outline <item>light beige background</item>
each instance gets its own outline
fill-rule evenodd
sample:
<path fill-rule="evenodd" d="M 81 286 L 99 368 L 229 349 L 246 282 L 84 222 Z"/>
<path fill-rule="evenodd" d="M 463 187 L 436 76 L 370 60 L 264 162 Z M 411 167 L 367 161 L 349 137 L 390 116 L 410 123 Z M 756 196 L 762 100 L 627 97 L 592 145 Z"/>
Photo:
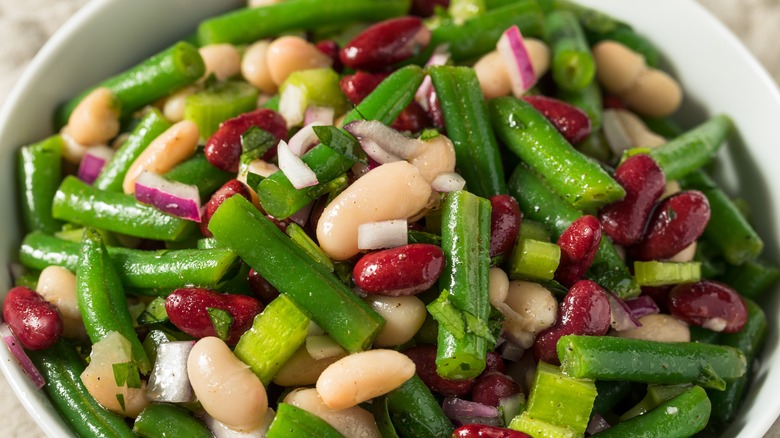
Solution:
<path fill-rule="evenodd" d="M 45 42 L 86 0 L 0 0 L 0 103 L 4 101 L 17 78 L 31 58 Z M 777 40 L 780 35 L 780 0 L 698 0 L 726 24 L 738 36 L 766 67 L 776 82 L 780 83 L 780 45 Z M 30 438 L 43 437 L 42 433 L 16 399 L 6 382 L 4 377 L 0 376 L 0 436 L 10 438 Z M 780 422 L 779 421 L 765 437 L 780 438 Z"/>

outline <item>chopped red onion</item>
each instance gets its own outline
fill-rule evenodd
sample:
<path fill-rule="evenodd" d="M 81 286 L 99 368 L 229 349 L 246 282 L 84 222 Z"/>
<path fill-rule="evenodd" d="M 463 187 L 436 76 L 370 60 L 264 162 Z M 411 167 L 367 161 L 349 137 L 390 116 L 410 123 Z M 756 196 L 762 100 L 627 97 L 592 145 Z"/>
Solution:
<path fill-rule="evenodd" d="M 331 107 L 310 106 L 305 110 L 304 121 L 304 125 L 309 125 L 315 123 L 323 125 L 334 125 L 335 110 Z"/>
<path fill-rule="evenodd" d="M 487 405 L 454 397 L 446 397 L 443 402 L 442 408 L 445 415 L 458 425 L 471 424 L 485 424 L 495 426 L 500 426 L 504 423 L 497 407 Z"/>
<path fill-rule="evenodd" d="M 252 173 L 260 176 L 266 178 L 279 170 L 278 166 L 262 159 L 257 158 L 246 164 L 240 164 L 239 171 L 237 178 L 241 183 L 247 184 L 247 177 L 249 173 Z"/>
<path fill-rule="evenodd" d="M 44 378 L 24 351 L 20 343 L 9 327 L 8 324 L 3 322 L 4 323 L 0 323 L 0 333 L 6 345 L 12 354 L 20 364 L 24 373 L 28 376 L 35 387 L 41 389 L 46 383 Z"/>
<path fill-rule="evenodd" d="M 289 139 L 288 146 L 291 152 L 297 156 L 301 156 L 305 153 L 319 141 L 317 136 L 314 131 L 314 126 L 322 126 L 322 123 L 318 122 L 313 122 L 315 123 L 307 124 Z"/>
<path fill-rule="evenodd" d="M 611 292 L 607 291 L 607 295 L 610 304 L 611 320 L 611 327 L 617 331 L 622 331 L 641 327 L 642 324 L 635 318 L 630 309 L 622 300 Z"/>
<path fill-rule="evenodd" d="M 633 147 L 633 144 L 628 134 L 622 124 L 617 110 L 609 109 L 603 110 L 602 119 L 602 126 L 605 137 L 610 148 L 616 156 L 621 156 L 623 152 Z"/>
<path fill-rule="evenodd" d="M 653 298 L 647 295 L 640 295 L 640 296 L 633 298 L 624 301 L 630 310 L 632 315 L 637 318 L 650 314 L 655 314 L 660 312 L 660 309 L 653 299 Z"/>
<path fill-rule="evenodd" d="M 536 83 L 537 79 L 529 54 L 525 46 L 522 35 L 518 27 L 515 25 L 506 30 L 500 38 L 497 44 L 497 50 L 506 64 L 514 95 L 519 98 Z"/>
<path fill-rule="evenodd" d="M 392 162 L 401 161 L 402 158 L 386 151 L 379 146 L 374 140 L 368 138 L 364 138 L 360 140 L 360 142 L 362 148 L 366 153 L 370 159 L 379 164 L 384 164 Z"/>
<path fill-rule="evenodd" d="M 394 129 L 378 121 L 357 120 L 349 123 L 343 128 L 357 138 L 363 148 L 370 157 L 381 163 L 379 159 L 371 157 L 372 153 L 378 153 L 375 147 L 381 148 L 381 152 L 407 160 L 416 156 L 426 147 L 425 143 L 416 139 L 407 137 Z M 371 150 L 366 150 L 367 139 L 371 141 L 377 146 L 370 146 Z"/>
<path fill-rule="evenodd" d="M 587 427 L 586 432 L 591 435 L 595 434 L 610 428 L 610 424 L 604 419 L 604 417 L 597 413 L 594 413 Z"/>
<path fill-rule="evenodd" d="M 422 83 L 416 92 L 415 96 L 415 100 L 425 111 L 429 111 L 429 95 L 433 90 L 432 81 L 429 75 L 426 75 Z M 440 65 L 444 65 L 450 60 L 450 55 L 447 44 L 443 44 L 436 47 L 430 59 L 427 61 L 426 66 Z"/>
<path fill-rule="evenodd" d="M 135 182 L 135 197 L 139 202 L 152 205 L 161 211 L 189 220 L 197 222 L 201 221 L 200 195 L 196 186 L 167 180 L 161 176 L 144 170 Z"/>
<path fill-rule="evenodd" d="M 185 403 L 193 400 L 193 391 L 188 377 L 187 366 L 188 357 L 194 345 L 194 341 L 175 341 L 160 344 L 157 351 L 157 358 L 146 389 L 147 395 L 154 401 L 174 403 Z"/>
<path fill-rule="evenodd" d="M 279 113 L 283 116 L 287 123 L 288 128 L 299 125 L 304 121 L 304 116 L 307 99 L 306 92 L 300 87 L 294 85 L 288 84 L 284 89 L 280 96 L 279 107 Z"/>
<path fill-rule="evenodd" d="M 390 248 L 408 244 L 408 226 L 406 218 L 398 220 L 392 220 L 360 224 L 358 227 L 358 248 L 362 250 L 368 250 Z"/>
<path fill-rule="evenodd" d="M 289 217 L 289 219 L 297 224 L 302 227 L 304 227 L 308 221 L 309 217 L 314 205 L 314 200 L 300 209 Z"/>
<path fill-rule="evenodd" d="M 437 176 L 431 183 L 432 188 L 437 191 L 442 193 L 451 192 L 463 189 L 466 183 L 465 179 L 457 173 L 453 172 L 446 172 Z"/>
<path fill-rule="evenodd" d="M 77 177 L 88 184 L 92 184 L 98 176 L 106 164 L 114 156 L 114 150 L 106 145 L 100 145 L 96 146 L 93 146 L 87 149 L 80 161 Z"/>
<path fill-rule="evenodd" d="M 500 348 L 501 355 L 503 359 L 511 361 L 519 361 L 523 356 L 526 350 L 519 345 L 509 340 L 507 340 Z"/>
<path fill-rule="evenodd" d="M 278 143 L 277 151 L 279 167 L 295 188 L 300 189 L 318 184 L 318 180 L 314 172 L 301 160 L 302 159 L 291 152 L 287 144 L 283 140 Z"/>

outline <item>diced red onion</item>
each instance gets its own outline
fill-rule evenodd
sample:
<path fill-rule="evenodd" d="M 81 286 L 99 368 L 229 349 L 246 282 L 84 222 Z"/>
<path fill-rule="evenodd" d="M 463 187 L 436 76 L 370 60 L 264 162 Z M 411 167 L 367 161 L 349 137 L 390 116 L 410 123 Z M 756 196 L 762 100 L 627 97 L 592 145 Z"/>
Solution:
<path fill-rule="evenodd" d="M 624 301 L 635 318 L 639 318 L 646 315 L 659 313 L 660 309 L 653 299 L 653 298 L 647 295 L 640 295 L 640 296 L 633 298 Z"/>
<path fill-rule="evenodd" d="M 301 156 L 317 143 L 319 140 L 314 131 L 314 126 L 322 126 L 322 123 L 318 122 L 313 122 L 315 123 L 307 124 L 289 139 L 288 146 L 291 152 L 297 156 Z"/>
<path fill-rule="evenodd" d="M 607 109 L 603 111 L 602 118 L 602 126 L 605 137 L 610 148 L 616 156 L 621 156 L 623 152 L 633 147 L 633 144 L 628 134 L 620 121 L 620 117 L 618 114 L 618 110 Z"/>
<path fill-rule="evenodd" d="M 144 170 L 135 182 L 135 197 L 139 202 L 152 205 L 161 211 L 189 220 L 197 222 L 201 221 L 200 195 L 196 186 L 167 180 L 161 176 Z"/>
<path fill-rule="evenodd" d="M 429 111 L 429 95 L 433 90 L 432 81 L 429 75 L 426 75 L 422 83 L 416 92 L 415 96 L 415 100 L 425 111 Z M 444 65 L 450 60 L 450 55 L 447 44 L 443 44 L 436 47 L 430 59 L 426 62 L 426 66 L 440 65 Z"/>
<path fill-rule="evenodd" d="M 509 340 L 500 347 L 501 356 L 506 360 L 513 361 L 519 361 L 524 355 L 526 350 L 519 345 Z"/>
<path fill-rule="evenodd" d="M 448 397 L 444 399 L 442 407 L 444 414 L 459 426 L 465 424 L 484 424 L 496 426 L 501 426 L 503 422 L 497 407 L 487 405 L 454 397 Z"/>
<path fill-rule="evenodd" d="M 361 147 L 372 160 L 379 164 L 384 164 L 402 160 L 402 158 L 396 155 L 390 153 L 381 148 L 374 140 L 367 138 L 362 138 L 360 142 Z"/>
<path fill-rule="evenodd" d="M 610 304 L 611 320 L 611 327 L 617 331 L 622 331 L 641 327 L 642 324 L 635 318 L 630 309 L 622 300 L 611 292 L 607 291 L 607 295 Z"/>
<path fill-rule="evenodd" d="M 424 142 L 407 137 L 394 129 L 378 121 L 357 120 L 349 123 L 343 128 L 357 138 L 363 148 L 370 157 L 381 163 L 380 159 L 371 156 L 374 154 L 381 153 L 374 148 L 378 147 L 384 153 L 393 156 L 399 157 L 406 160 L 417 156 L 426 146 Z M 369 140 L 377 146 L 365 146 Z"/>
<path fill-rule="evenodd" d="M 279 113 L 285 118 L 288 128 L 300 125 L 304 120 L 305 108 L 307 101 L 306 93 L 302 88 L 288 84 L 284 89 L 280 96 L 279 107 Z"/>
<path fill-rule="evenodd" d="M 314 172 L 301 160 L 302 159 L 291 152 L 287 144 L 283 140 L 278 143 L 277 151 L 279 167 L 295 188 L 300 189 L 318 184 L 318 180 Z"/>
<path fill-rule="evenodd" d="M 520 413 L 521 405 L 525 405 L 525 396 L 521 391 L 512 395 L 505 397 L 499 399 L 499 410 L 503 418 L 503 423 L 505 426 L 509 424 L 514 417 Z"/>
<path fill-rule="evenodd" d="M 247 177 L 249 173 L 252 173 L 260 176 L 266 178 L 279 170 L 278 166 L 269 162 L 258 158 L 253 160 L 247 164 L 240 164 L 239 172 L 237 178 L 241 182 L 245 184 L 247 183 Z"/>
<path fill-rule="evenodd" d="M 315 123 L 323 125 L 334 125 L 335 110 L 331 107 L 310 106 L 305 110 L 304 121 L 304 125 L 309 125 Z"/>
<path fill-rule="evenodd" d="M 515 25 L 506 30 L 500 38 L 497 44 L 497 50 L 506 64 L 514 95 L 519 98 L 536 83 L 537 79 L 527 48 L 525 46 L 522 35 L 518 27 Z"/>
<path fill-rule="evenodd" d="M 604 419 L 604 417 L 597 413 L 594 413 L 587 427 L 586 432 L 591 435 L 595 434 L 610 428 L 610 424 Z"/>
<path fill-rule="evenodd" d="M 79 168 L 77 173 L 77 177 L 88 184 L 92 184 L 98 176 L 106 164 L 114 155 L 114 150 L 106 145 L 100 145 L 96 146 L 93 146 L 86 150 L 79 164 Z"/>
<path fill-rule="evenodd" d="M 362 250 L 367 250 L 389 248 L 405 245 L 408 243 L 408 226 L 406 218 L 397 220 L 392 220 L 360 224 L 358 227 L 358 248 Z"/>
<path fill-rule="evenodd" d="M 300 209 L 289 217 L 289 219 L 297 224 L 302 227 L 304 227 L 308 221 L 309 217 L 314 205 L 314 200 Z"/>
<path fill-rule="evenodd" d="M 24 351 L 20 343 L 9 327 L 8 324 L 3 322 L 4 323 L 0 323 L 0 334 L 9 350 L 19 363 L 24 373 L 28 376 L 35 387 L 41 389 L 46 383 L 44 378 Z"/>
<path fill-rule="evenodd" d="M 457 173 L 453 172 L 446 172 L 437 176 L 431 183 L 432 188 L 437 191 L 442 193 L 451 192 L 463 189 L 466 183 L 465 179 Z"/>
<path fill-rule="evenodd" d="M 266 412 L 261 425 L 254 429 L 247 431 L 238 431 L 231 428 L 207 414 L 204 414 L 202 418 L 207 427 L 211 430 L 214 438 L 265 438 L 269 427 L 275 416 L 275 411 L 269 407 Z"/>
<path fill-rule="evenodd" d="M 157 351 L 157 358 L 147 386 L 147 395 L 154 401 L 174 403 L 185 403 L 193 400 L 193 391 L 188 377 L 187 366 L 188 357 L 194 345 L 194 341 L 175 341 L 160 344 Z"/>

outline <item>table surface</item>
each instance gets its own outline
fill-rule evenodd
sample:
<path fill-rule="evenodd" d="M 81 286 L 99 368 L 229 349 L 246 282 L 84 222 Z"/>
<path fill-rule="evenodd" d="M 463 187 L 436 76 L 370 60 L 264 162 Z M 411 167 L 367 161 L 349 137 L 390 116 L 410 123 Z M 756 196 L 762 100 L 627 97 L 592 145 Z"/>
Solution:
<path fill-rule="evenodd" d="M 0 0 L 0 76 L 0 102 L 2 102 L 29 61 L 50 36 L 80 7 L 88 0 L 61 0 L 54 2 L 50 0 Z M 780 3 L 776 0 L 697 0 L 728 26 L 768 70 L 776 82 L 780 84 L 780 47 L 777 43 L 778 27 L 780 23 Z M 0 410 L 3 414 L 2 436 L 10 438 L 18 437 L 31 438 L 44 437 L 42 433 L 15 397 L 4 377 L 0 375 Z M 780 438 L 780 420 L 774 425 L 765 438 Z"/>

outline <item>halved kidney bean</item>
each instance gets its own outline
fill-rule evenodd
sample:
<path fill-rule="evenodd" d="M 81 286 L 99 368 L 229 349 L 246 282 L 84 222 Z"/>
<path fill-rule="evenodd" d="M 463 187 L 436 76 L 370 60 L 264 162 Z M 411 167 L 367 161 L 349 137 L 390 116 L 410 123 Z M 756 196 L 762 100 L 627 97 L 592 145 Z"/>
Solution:
<path fill-rule="evenodd" d="M 412 4 L 410 10 L 410 14 L 413 15 L 425 18 L 433 15 L 435 11 L 436 6 L 439 6 L 445 9 L 449 7 L 450 0 L 412 0 Z"/>
<path fill-rule="evenodd" d="M 345 75 L 339 82 L 340 88 L 347 98 L 353 105 L 357 105 L 377 87 L 388 75 L 388 73 L 371 73 L 362 71 L 358 71 L 351 75 Z"/>
<path fill-rule="evenodd" d="M 567 140 L 572 144 L 578 144 L 590 134 L 591 128 L 591 123 L 589 118 L 584 111 L 574 106 L 560 100 L 544 96 L 524 96 L 523 99 L 530 104 L 538 111 L 544 115 Z"/>
<path fill-rule="evenodd" d="M 411 101 L 404 109 L 390 126 L 398 131 L 406 131 L 414 133 L 420 132 L 424 129 L 432 126 L 432 122 L 427 112 L 415 101 Z"/>
<path fill-rule="evenodd" d="M 212 216 L 219 206 L 227 199 L 235 195 L 239 195 L 251 201 L 251 195 L 248 188 L 241 182 L 234 178 L 226 183 L 214 193 L 204 207 L 203 213 L 199 225 L 201 233 L 206 237 L 212 237 L 213 235 L 208 229 L 208 225 Z"/>
<path fill-rule="evenodd" d="M 60 314 L 56 307 L 48 302 L 38 293 L 26 287 L 18 286 L 11 289 L 7 294 L 3 303 L 3 318 L 25 349 L 32 350 L 42 350 L 50 347 L 58 341 L 63 331 L 63 322 Z"/>
<path fill-rule="evenodd" d="M 472 389 L 472 401 L 492 406 L 498 406 L 501 399 L 521 392 L 521 387 L 508 375 L 498 372 L 484 373 L 477 378 Z"/>
<path fill-rule="evenodd" d="M 342 48 L 340 58 L 344 65 L 353 69 L 380 70 L 413 56 L 427 47 L 431 33 L 419 17 L 406 16 L 383 21 L 373 25 L 366 29 Z"/>
<path fill-rule="evenodd" d="M 340 60 L 339 54 L 340 50 L 339 44 L 333 40 L 323 40 L 316 43 L 315 47 L 323 53 L 327 55 L 333 60 L 332 69 L 339 73 L 343 70 L 343 66 Z"/>
<path fill-rule="evenodd" d="M 519 232 L 522 219 L 522 213 L 516 200 L 511 195 L 496 195 L 489 198 L 492 207 L 491 214 L 491 226 L 490 257 L 494 257 L 500 255 L 507 255 L 513 248 L 516 242 Z"/>
<path fill-rule="evenodd" d="M 232 345 L 238 342 L 241 335 L 251 327 L 254 317 L 263 310 L 263 304 L 256 299 L 245 295 L 225 294 L 202 288 L 180 288 L 171 293 L 166 299 L 165 307 L 170 321 L 178 328 L 193 337 L 200 338 L 218 336 L 208 312 L 209 308 L 221 309 L 229 313 L 233 320 L 228 333 L 227 343 Z"/>
<path fill-rule="evenodd" d="M 620 201 L 604 206 L 599 215 L 604 231 L 615 243 L 626 246 L 633 245 L 641 239 L 649 216 L 656 202 L 664 191 L 666 182 L 663 172 L 653 159 L 647 155 L 642 154 L 629 157 L 615 170 L 614 179 L 623 186 L 627 195 Z"/>
<path fill-rule="evenodd" d="M 469 424 L 458 427 L 454 431 L 452 437 L 457 438 L 532 438 L 529 434 L 511 429 L 481 424 Z"/>
<path fill-rule="evenodd" d="M 682 284 L 675 286 L 670 293 L 667 304 L 671 313 L 690 324 L 703 327 L 717 332 L 734 333 L 740 331 L 746 322 L 748 317 L 747 309 L 743 299 L 736 291 L 727 285 L 716 281 L 705 280 L 699 282 Z"/>
<path fill-rule="evenodd" d="M 362 257 L 353 268 L 354 283 L 365 292 L 393 296 L 412 295 L 430 288 L 438 279 L 444 267 L 444 253 L 438 246 L 429 244 L 410 244 L 402 246 L 370 253 Z"/>
<path fill-rule="evenodd" d="M 237 172 L 242 149 L 240 141 L 241 135 L 252 126 L 256 126 L 272 134 L 279 140 L 284 140 L 287 136 L 286 121 L 279 113 L 270 109 L 261 108 L 238 116 L 223 122 L 215 133 L 207 140 L 204 151 L 207 160 L 216 167 L 227 172 Z"/>
<path fill-rule="evenodd" d="M 433 391 L 445 396 L 460 397 L 467 395 L 471 390 L 474 383 L 474 379 L 460 380 L 452 380 L 443 378 L 437 374 L 435 361 L 437 348 L 435 345 L 420 344 L 403 351 L 415 364 L 416 368 L 416 372 L 422 381 Z"/>
<path fill-rule="evenodd" d="M 578 335 L 601 336 L 605 335 L 609 329 L 611 318 L 609 301 L 605 291 L 595 282 L 588 280 L 580 280 L 570 288 L 561 305 L 556 323 L 551 327 L 539 333 L 533 345 L 534 358 L 556 365 L 560 364 L 556 349 L 558 340 L 565 335 Z"/>
<path fill-rule="evenodd" d="M 506 368 L 505 362 L 499 353 L 495 351 L 489 351 L 486 356 L 486 366 L 483 374 L 493 371 L 504 372 Z"/>
<path fill-rule="evenodd" d="M 708 201 L 705 195 L 698 191 L 691 190 L 680 192 L 663 200 L 656 208 L 650 216 L 647 230 L 642 240 L 635 246 L 631 248 L 631 255 L 637 260 L 649 260 L 664 259 L 674 256 L 700 237 L 706 227 L 710 217 L 710 209 Z"/>
<path fill-rule="evenodd" d="M 280 295 L 279 291 L 252 267 L 247 275 L 247 279 L 251 290 L 264 305 L 268 305 L 272 301 Z"/>
<path fill-rule="evenodd" d="M 562 251 L 559 265 L 555 273 L 555 279 L 568 288 L 582 277 L 590 267 L 599 248 L 602 233 L 600 222 L 594 216 L 586 215 L 576 220 L 562 233 L 557 242 Z"/>
<path fill-rule="evenodd" d="M 428 112 L 431 119 L 435 128 L 442 132 L 444 134 L 446 134 L 446 125 L 440 103 L 435 91 L 432 87 L 426 97 L 428 105 Z"/>

